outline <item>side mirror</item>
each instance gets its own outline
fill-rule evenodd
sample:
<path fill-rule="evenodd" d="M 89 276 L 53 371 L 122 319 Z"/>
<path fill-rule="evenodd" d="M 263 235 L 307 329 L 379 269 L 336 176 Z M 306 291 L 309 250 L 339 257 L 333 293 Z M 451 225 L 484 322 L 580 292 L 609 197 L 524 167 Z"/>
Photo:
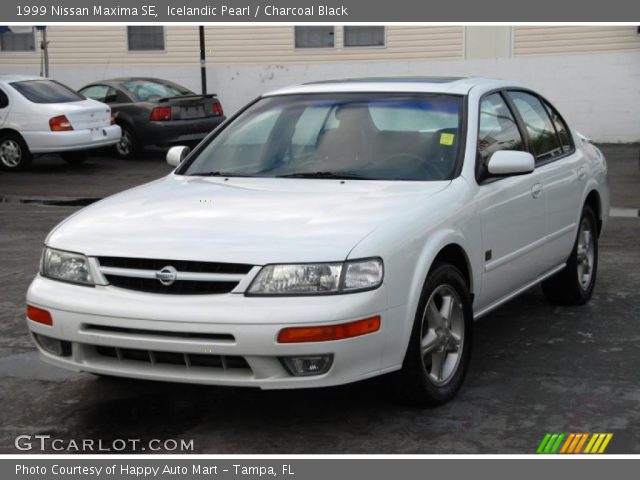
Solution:
<path fill-rule="evenodd" d="M 186 146 L 174 146 L 169 149 L 166 156 L 166 162 L 170 165 L 177 168 L 180 164 L 189 153 L 190 152 L 190 148 Z"/>
<path fill-rule="evenodd" d="M 533 172 L 535 168 L 535 160 L 532 154 L 528 152 L 518 151 L 503 150 L 494 152 L 491 156 L 487 166 L 489 174 L 502 176 L 527 174 Z"/>

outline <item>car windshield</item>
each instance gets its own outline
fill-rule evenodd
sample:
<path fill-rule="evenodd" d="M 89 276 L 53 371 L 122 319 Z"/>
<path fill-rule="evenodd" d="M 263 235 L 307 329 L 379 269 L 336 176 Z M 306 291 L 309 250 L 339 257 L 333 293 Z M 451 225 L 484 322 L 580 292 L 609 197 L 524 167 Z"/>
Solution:
<path fill-rule="evenodd" d="M 264 98 L 248 108 L 198 152 L 176 173 L 187 175 L 334 178 L 431 181 L 451 179 L 454 173 L 461 143 L 462 109 L 462 96 L 440 94 L 349 93 L 341 94 L 286 95 Z"/>
<path fill-rule="evenodd" d="M 131 80 L 123 83 L 122 87 L 133 95 L 135 99 L 142 102 L 156 100 L 162 98 L 168 98 L 189 95 L 193 95 L 193 92 L 176 84 L 171 83 L 136 79 L 138 80 Z"/>
<path fill-rule="evenodd" d="M 85 100 L 84 97 L 68 87 L 52 80 L 31 80 L 15 82 L 10 83 L 12 87 L 28 100 L 34 103 L 42 104 L 63 103 L 75 102 Z"/>

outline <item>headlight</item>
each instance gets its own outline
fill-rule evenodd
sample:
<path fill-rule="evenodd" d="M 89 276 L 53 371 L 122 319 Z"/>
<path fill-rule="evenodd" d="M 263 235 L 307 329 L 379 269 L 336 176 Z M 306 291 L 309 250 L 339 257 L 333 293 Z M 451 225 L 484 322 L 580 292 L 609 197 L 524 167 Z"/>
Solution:
<path fill-rule="evenodd" d="M 383 275 L 383 264 L 381 259 L 376 258 L 343 262 L 310 264 L 295 264 L 267 265 L 262 268 L 248 289 L 247 295 L 314 295 L 348 293 L 376 288 L 382 283 Z"/>
<path fill-rule="evenodd" d="M 87 257 L 81 254 L 52 249 L 47 247 L 43 253 L 41 272 L 43 276 L 53 279 L 72 283 L 93 286 L 94 283 L 90 273 Z"/>

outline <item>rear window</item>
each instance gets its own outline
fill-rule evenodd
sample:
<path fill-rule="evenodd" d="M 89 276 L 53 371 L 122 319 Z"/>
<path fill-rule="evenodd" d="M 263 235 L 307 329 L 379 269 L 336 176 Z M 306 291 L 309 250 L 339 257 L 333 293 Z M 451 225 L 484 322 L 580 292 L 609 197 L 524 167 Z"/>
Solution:
<path fill-rule="evenodd" d="M 10 83 L 12 87 L 28 100 L 34 103 L 43 104 L 63 103 L 74 102 L 85 100 L 85 98 L 73 90 L 53 80 L 29 80 Z"/>
<path fill-rule="evenodd" d="M 176 84 L 156 82 L 147 80 L 132 80 L 122 84 L 122 87 L 129 92 L 139 101 L 146 101 L 157 100 L 161 98 L 169 98 L 187 95 L 191 95 L 194 93 L 189 90 Z"/>

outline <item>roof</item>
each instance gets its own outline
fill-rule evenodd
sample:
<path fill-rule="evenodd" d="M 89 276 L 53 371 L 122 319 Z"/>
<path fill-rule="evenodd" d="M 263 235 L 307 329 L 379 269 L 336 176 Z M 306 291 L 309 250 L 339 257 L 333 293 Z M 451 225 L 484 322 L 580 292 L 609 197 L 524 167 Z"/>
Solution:
<path fill-rule="evenodd" d="M 145 81 L 152 82 L 169 83 L 174 84 L 176 83 L 169 80 L 159 78 L 151 77 L 129 76 L 131 77 L 119 77 L 107 79 L 96 80 L 86 85 L 100 84 L 119 85 L 126 82 L 135 81 Z"/>
<path fill-rule="evenodd" d="M 473 87 L 481 87 L 487 90 L 509 86 L 523 86 L 519 83 L 480 77 L 417 77 L 405 76 L 403 77 L 387 77 L 355 78 L 321 81 L 286 87 L 268 93 L 264 96 L 312 93 L 322 93 L 339 92 L 343 93 L 354 92 L 410 92 L 443 93 L 466 95 Z"/>
<path fill-rule="evenodd" d="M 47 80 L 47 78 L 33 75 L 6 74 L 8 75 L 0 75 L 0 82 L 7 82 L 7 83 L 20 81 L 33 80 Z"/>

